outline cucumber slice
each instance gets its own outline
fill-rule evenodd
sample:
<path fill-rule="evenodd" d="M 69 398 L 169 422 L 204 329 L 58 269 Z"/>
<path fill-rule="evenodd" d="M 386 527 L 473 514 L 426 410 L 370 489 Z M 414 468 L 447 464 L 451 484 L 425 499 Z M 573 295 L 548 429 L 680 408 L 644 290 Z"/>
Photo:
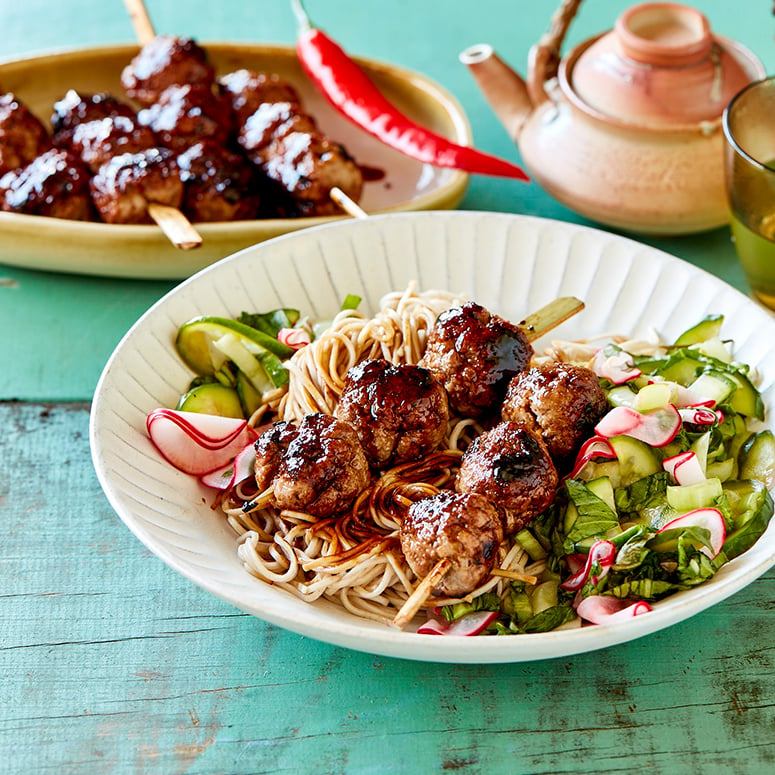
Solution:
<path fill-rule="evenodd" d="M 530 599 L 532 610 L 534 615 L 557 605 L 558 601 L 558 589 L 559 585 L 556 580 L 550 580 L 540 583 L 535 587 L 530 595 Z"/>
<path fill-rule="evenodd" d="M 666 499 L 669 505 L 677 511 L 683 513 L 697 509 L 713 506 L 718 498 L 723 494 L 721 481 L 717 478 L 710 478 L 697 484 L 678 486 L 668 486 L 666 490 Z"/>
<path fill-rule="evenodd" d="M 756 480 L 763 483 L 768 489 L 775 486 L 775 436 L 770 429 L 757 433 L 745 443 L 740 452 L 739 461 L 739 478 Z"/>
<path fill-rule="evenodd" d="M 737 382 L 727 373 L 723 373 L 719 371 L 709 370 L 700 374 L 688 387 L 690 391 L 701 397 L 713 400 L 717 406 L 727 401 L 737 388 Z"/>
<path fill-rule="evenodd" d="M 673 391 L 671 383 L 667 382 L 656 382 L 642 387 L 637 394 L 633 405 L 636 410 L 644 413 L 665 406 L 671 402 Z"/>
<path fill-rule="evenodd" d="M 176 339 L 176 348 L 183 361 L 196 373 L 204 375 L 212 375 L 218 370 L 225 359 L 222 353 L 213 350 L 213 343 L 227 334 L 232 334 L 242 341 L 243 346 L 254 345 L 282 360 L 288 358 L 293 354 L 293 350 L 267 334 L 233 320 L 217 317 L 197 317 L 180 327 Z"/>
<path fill-rule="evenodd" d="M 615 513 L 617 509 L 615 500 L 614 491 L 611 480 L 608 476 L 602 476 L 585 483 L 590 491 L 606 503 L 612 509 Z"/>
<path fill-rule="evenodd" d="M 763 401 L 759 392 L 747 376 L 741 372 L 737 371 L 726 372 L 725 375 L 735 382 L 737 386 L 735 391 L 732 394 L 728 402 L 731 407 L 734 411 L 747 417 L 755 418 L 760 420 L 764 420 L 764 406 Z"/>
<path fill-rule="evenodd" d="M 615 436 L 608 439 L 615 453 L 619 463 L 620 477 L 619 486 L 626 486 L 637 480 L 654 474 L 662 470 L 661 460 L 653 448 L 641 441 L 628 436 Z"/>
<path fill-rule="evenodd" d="M 674 345 L 680 347 L 687 346 L 700 343 L 719 336 L 720 331 L 724 321 L 723 315 L 712 315 L 704 318 L 698 323 L 686 330 L 675 340 Z"/>
<path fill-rule="evenodd" d="M 525 550 L 532 561 L 537 561 L 546 558 L 547 552 L 544 548 L 533 535 L 529 529 L 526 528 L 521 530 L 516 534 L 515 539 Z"/>
<path fill-rule="evenodd" d="M 733 528 L 727 535 L 723 551 L 730 560 L 750 548 L 766 529 L 773 514 L 773 500 L 768 490 L 761 482 L 754 480 L 730 482 L 725 483 L 724 488 L 733 511 Z"/>
<path fill-rule="evenodd" d="M 215 382 L 202 384 L 190 390 L 181 397 L 176 408 L 179 410 L 235 418 L 244 418 L 243 409 L 237 391 L 233 388 Z"/>
<path fill-rule="evenodd" d="M 262 403 L 262 397 L 247 377 L 242 372 L 238 372 L 236 383 L 236 390 L 246 418 L 250 418 L 253 413 L 258 410 Z"/>

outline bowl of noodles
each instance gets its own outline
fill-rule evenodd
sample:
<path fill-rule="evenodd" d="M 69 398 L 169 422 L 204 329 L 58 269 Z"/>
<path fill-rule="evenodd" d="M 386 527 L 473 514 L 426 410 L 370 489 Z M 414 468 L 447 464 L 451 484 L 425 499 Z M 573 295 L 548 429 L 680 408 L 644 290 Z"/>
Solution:
<path fill-rule="evenodd" d="M 516 662 L 572 655 L 632 640 L 689 618 L 753 582 L 775 562 L 775 529 L 771 524 L 753 547 L 725 565 L 706 583 L 657 602 L 649 613 L 620 622 L 509 636 L 437 637 L 416 633 L 416 623 L 400 630 L 389 623 L 413 584 L 404 575 L 388 512 L 380 534 L 351 558 L 340 545 L 336 573 L 327 568 L 326 555 L 335 551 L 318 535 L 301 562 L 292 558 L 294 542 L 310 525 L 290 519 L 269 556 L 255 548 L 267 526 L 230 517 L 212 506 L 212 491 L 165 461 L 147 436 L 146 416 L 157 407 L 173 407 L 192 377 L 173 344 L 180 325 L 199 315 L 237 318 L 241 312 L 295 307 L 314 320 L 333 320 L 348 293 L 362 297 L 358 315 L 349 317 L 353 345 L 340 345 L 301 364 L 303 389 L 291 390 L 282 400 L 283 417 L 299 417 L 312 410 L 326 412 L 326 389 L 314 385 L 320 368 L 334 391 L 349 363 L 368 352 L 409 362 L 419 359 L 428 329 L 440 310 L 467 298 L 516 323 L 556 298 L 574 296 L 584 301 L 584 309 L 532 344 L 539 354 L 555 340 L 574 342 L 612 331 L 630 337 L 673 338 L 707 315 L 724 315 L 726 336 L 734 340 L 736 358 L 754 367 L 768 418 L 775 402 L 775 324 L 765 311 L 727 284 L 679 259 L 633 241 L 590 228 L 527 216 L 471 212 L 425 212 L 390 214 L 317 227 L 264 242 L 208 267 L 167 294 L 128 331 L 107 363 L 93 399 L 90 434 L 94 466 L 108 501 L 130 530 L 163 561 L 202 588 L 260 619 L 321 641 L 370 653 L 419 660 L 466 663 Z M 421 462 L 415 481 L 441 482 L 450 462 L 436 457 Z"/>

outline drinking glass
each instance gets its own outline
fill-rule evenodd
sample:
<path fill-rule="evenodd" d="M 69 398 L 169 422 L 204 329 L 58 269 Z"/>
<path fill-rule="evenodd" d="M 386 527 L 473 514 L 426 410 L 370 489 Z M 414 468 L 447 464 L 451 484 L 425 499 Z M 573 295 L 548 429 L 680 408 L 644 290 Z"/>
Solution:
<path fill-rule="evenodd" d="M 775 77 L 770 77 L 747 86 L 732 99 L 724 112 L 722 122 L 725 135 L 725 173 L 727 196 L 730 212 L 730 225 L 737 253 L 749 285 L 754 295 L 768 307 L 775 309 Z"/>

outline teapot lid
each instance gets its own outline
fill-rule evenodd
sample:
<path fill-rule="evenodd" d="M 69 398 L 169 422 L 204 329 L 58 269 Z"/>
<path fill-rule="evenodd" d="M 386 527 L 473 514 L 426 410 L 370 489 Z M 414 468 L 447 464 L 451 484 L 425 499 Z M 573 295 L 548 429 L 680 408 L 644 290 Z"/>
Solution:
<path fill-rule="evenodd" d="M 627 123 L 645 123 L 651 125 L 674 125 L 718 120 L 732 97 L 755 78 L 760 65 L 748 51 L 749 67 L 734 51 L 736 45 L 712 34 L 707 18 L 697 9 L 671 2 L 648 2 L 631 7 L 618 17 L 613 30 L 579 47 L 564 75 L 569 87 L 584 102 L 598 112 Z"/>

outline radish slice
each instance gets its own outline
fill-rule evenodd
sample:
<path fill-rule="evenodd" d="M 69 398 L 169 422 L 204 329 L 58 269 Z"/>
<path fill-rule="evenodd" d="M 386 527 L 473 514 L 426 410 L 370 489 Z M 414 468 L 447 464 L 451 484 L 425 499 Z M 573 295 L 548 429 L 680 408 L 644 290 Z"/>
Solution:
<path fill-rule="evenodd" d="M 607 438 L 619 435 L 625 435 L 635 438 L 648 444 L 653 447 L 663 447 L 674 439 L 681 427 L 681 417 L 675 406 L 670 404 L 644 413 L 639 412 L 629 407 L 623 406 L 614 407 L 602 418 L 595 428 L 595 434 Z"/>
<path fill-rule="evenodd" d="M 310 332 L 303 328 L 281 328 L 277 335 L 277 340 L 283 344 L 295 350 L 299 349 L 311 343 Z"/>
<path fill-rule="evenodd" d="M 674 404 L 680 408 L 687 407 L 711 407 L 715 405 L 715 400 L 705 398 L 690 390 L 684 386 L 677 383 L 673 383 L 674 398 Z"/>
<path fill-rule="evenodd" d="M 606 356 L 604 350 L 600 348 L 597 352 L 593 363 L 592 368 L 596 375 L 607 380 L 616 385 L 623 384 L 637 377 L 641 376 L 642 372 L 634 366 L 633 358 L 629 353 L 622 351 L 610 356 Z"/>
<path fill-rule="evenodd" d="M 575 478 L 584 466 L 591 460 L 598 458 L 611 459 L 615 459 L 616 455 L 614 450 L 606 439 L 600 436 L 594 436 L 583 443 L 579 451 L 573 468 L 566 478 Z"/>
<path fill-rule="evenodd" d="M 671 475 L 678 485 L 682 486 L 696 484 L 707 480 L 701 464 L 696 454 L 692 451 L 686 451 L 663 460 L 663 467 L 665 471 Z"/>
<path fill-rule="evenodd" d="M 645 601 L 639 601 L 632 603 L 607 595 L 591 595 L 581 600 L 576 607 L 576 611 L 581 618 L 593 624 L 604 624 L 616 622 L 649 612 L 653 608 Z"/>
<path fill-rule="evenodd" d="M 719 411 L 715 411 L 705 406 L 699 406 L 683 407 L 678 409 L 682 422 L 700 425 L 709 425 L 720 424 L 723 420 L 723 413 Z"/>
<path fill-rule="evenodd" d="M 153 410 L 147 417 L 146 425 L 149 436 L 163 457 L 180 470 L 192 475 L 201 476 L 225 465 L 250 442 L 255 438 L 255 433 L 245 420 L 162 408 Z"/>
<path fill-rule="evenodd" d="M 657 533 L 662 533 L 669 530 L 696 527 L 704 528 L 709 532 L 711 547 L 701 546 L 700 551 L 712 559 L 716 557 L 721 550 L 726 539 L 726 526 L 721 512 L 714 508 L 701 508 L 689 512 L 666 523 Z"/>
<path fill-rule="evenodd" d="M 201 480 L 204 485 L 219 490 L 228 490 L 254 475 L 256 455 L 254 445 L 251 441 L 234 459 L 224 466 L 204 475 Z"/>
<path fill-rule="evenodd" d="M 455 636 L 471 636 L 479 634 L 492 622 L 498 617 L 498 611 L 478 611 L 466 615 L 455 621 L 450 623 L 443 619 L 433 617 L 429 617 L 428 621 L 419 627 L 417 631 L 420 634 Z"/>
<path fill-rule="evenodd" d="M 580 589 L 590 580 L 595 584 L 606 575 L 613 564 L 616 556 L 616 547 L 612 542 L 605 540 L 598 540 L 591 547 L 584 566 L 577 571 L 560 585 L 562 589 L 573 591 Z M 596 563 L 600 568 L 599 574 L 590 578 L 591 570 Z"/>

